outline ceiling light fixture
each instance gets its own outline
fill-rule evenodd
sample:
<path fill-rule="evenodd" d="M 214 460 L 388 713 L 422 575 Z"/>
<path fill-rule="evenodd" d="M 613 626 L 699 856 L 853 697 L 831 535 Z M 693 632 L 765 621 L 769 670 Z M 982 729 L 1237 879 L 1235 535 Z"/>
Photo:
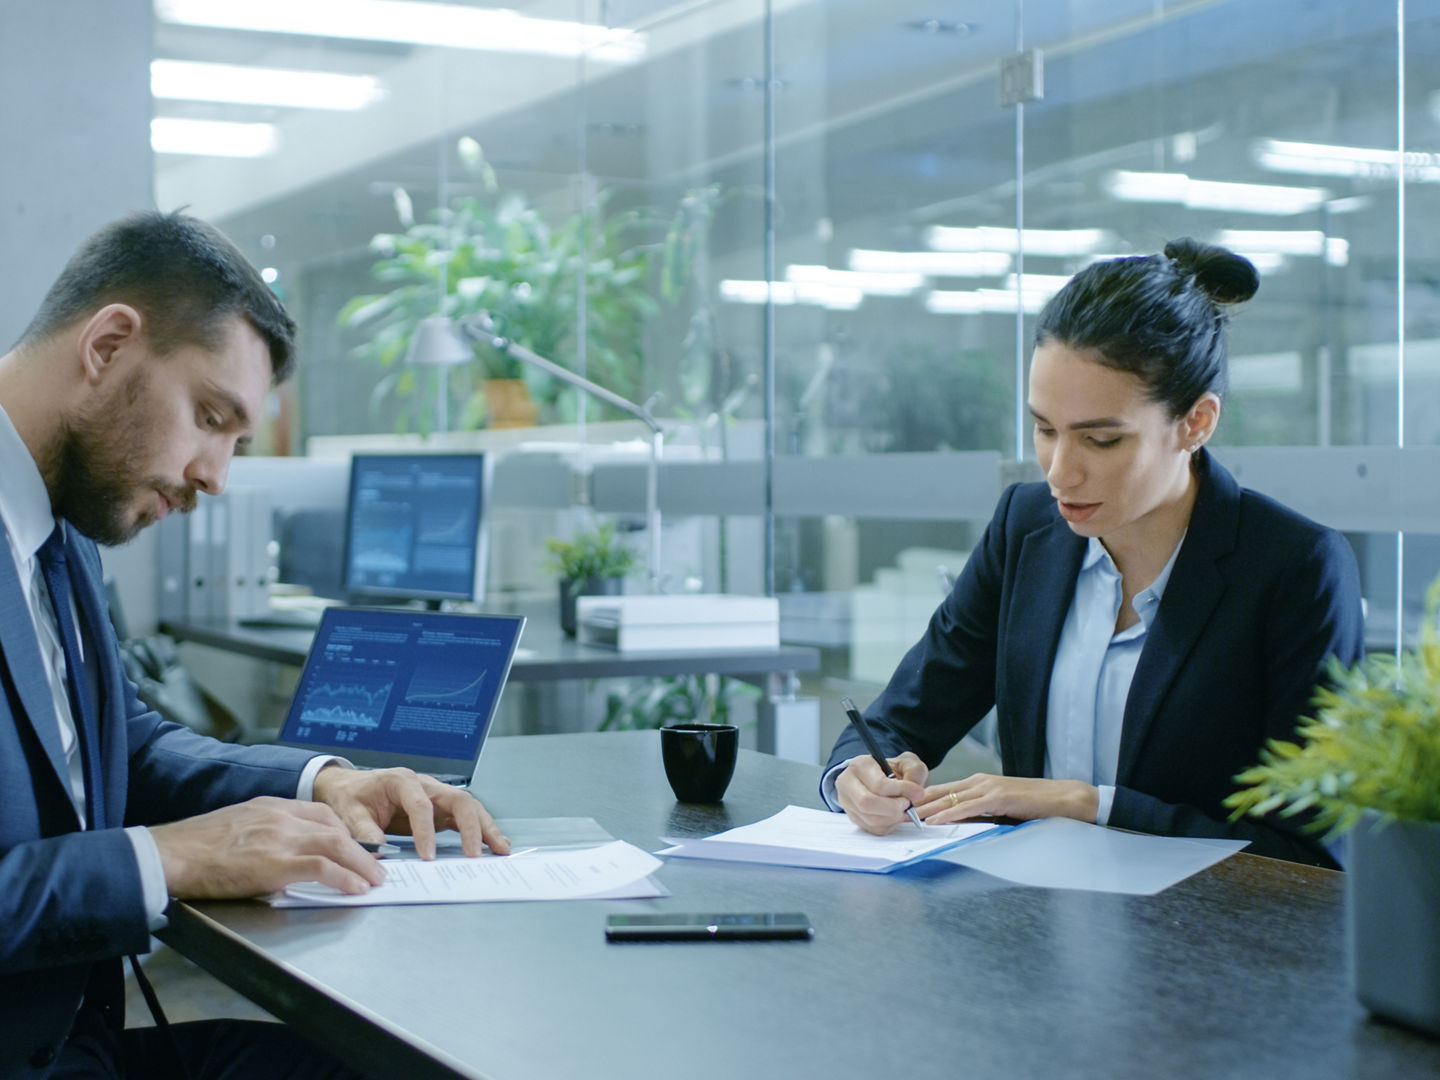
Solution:
<path fill-rule="evenodd" d="M 926 231 L 926 245 L 934 250 L 952 252 L 999 252 L 1014 254 L 1018 252 L 1020 239 L 1027 255 L 1065 257 L 1090 254 L 1115 244 L 1115 239 L 1107 230 L 1095 228 L 1077 229 L 1025 229 L 1018 232 L 1014 228 L 992 227 L 955 227 L 933 226 Z"/>
<path fill-rule="evenodd" d="M 279 148 L 279 138 L 276 126 L 265 123 L 244 123 L 177 118 L 158 117 L 151 119 L 151 144 L 155 153 L 232 157 L 260 157 L 272 154 Z"/>
<path fill-rule="evenodd" d="M 1282 255 L 1323 257 L 1330 266 L 1343 266 L 1348 264 L 1349 242 L 1343 238 L 1328 236 L 1320 230 L 1221 230 L 1215 234 L 1215 242 L 1238 252 L 1276 253 Z"/>
<path fill-rule="evenodd" d="M 907 296 L 924 286 L 924 276 L 919 273 L 874 273 L 832 269 L 824 266 L 799 264 L 787 267 L 785 277 L 787 281 L 797 285 L 812 285 L 857 290 L 864 294 L 882 296 Z"/>
<path fill-rule="evenodd" d="M 1400 155 L 1394 150 L 1266 139 L 1255 140 L 1252 151 L 1254 160 L 1263 168 L 1273 171 L 1384 181 L 1393 180 L 1397 177 Z M 1407 151 L 1403 156 L 1405 178 L 1410 181 L 1440 183 L 1440 154 L 1420 151 Z"/>
<path fill-rule="evenodd" d="M 236 104 L 332 110 L 358 110 L 380 99 L 385 91 L 375 77 L 163 59 L 151 63 L 151 92 L 156 99 L 202 101 Z"/>
<path fill-rule="evenodd" d="M 993 251 L 927 251 L 921 252 L 854 249 L 849 254 L 849 268 L 852 272 L 920 274 L 930 277 L 972 277 L 997 276 L 1011 271 L 1013 260 L 1009 254 Z"/>
<path fill-rule="evenodd" d="M 1121 201 L 1162 203 L 1173 203 L 1195 209 L 1288 216 L 1318 209 L 1329 197 L 1328 190 L 1317 188 L 1196 180 L 1183 173 L 1152 173 L 1113 171 L 1104 178 L 1103 185 L 1108 194 Z"/>
<path fill-rule="evenodd" d="M 511 11 L 413 0 L 154 0 L 157 19 L 174 24 L 343 39 L 381 41 L 430 46 L 569 57 L 579 56 L 621 62 L 638 60 L 645 51 L 645 37 L 640 33 L 577 22 L 526 17 Z"/>
<path fill-rule="evenodd" d="M 721 299 L 731 302 L 754 304 L 764 304 L 768 297 L 777 306 L 789 306 L 797 304 L 808 304 L 834 310 L 855 310 L 863 302 L 865 294 L 859 288 L 816 283 L 768 282 L 761 280 L 723 280 L 720 287 Z"/>

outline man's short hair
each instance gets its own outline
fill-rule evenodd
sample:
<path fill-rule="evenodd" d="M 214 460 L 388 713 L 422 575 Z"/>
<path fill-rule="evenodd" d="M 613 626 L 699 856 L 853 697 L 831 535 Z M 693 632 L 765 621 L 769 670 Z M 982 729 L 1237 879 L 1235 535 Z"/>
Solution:
<path fill-rule="evenodd" d="M 137 212 L 100 229 L 81 246 L 53 284 L 20 341 L 21 346 L 38 341 L 112 303 L 125 303 L 140 311 L 147 342 L 157 355 L 165 356 L 182 346 L 195 345 L 213 351 L 221 348 L 225 322 L 235 313 L 246 319 L 266 343 L 272 363 L 273 381 L 279 383 L 291 374 L 295 361 L 295 324 L 277 297 L 235 245 L 215 227 L 184 213 Z"/>

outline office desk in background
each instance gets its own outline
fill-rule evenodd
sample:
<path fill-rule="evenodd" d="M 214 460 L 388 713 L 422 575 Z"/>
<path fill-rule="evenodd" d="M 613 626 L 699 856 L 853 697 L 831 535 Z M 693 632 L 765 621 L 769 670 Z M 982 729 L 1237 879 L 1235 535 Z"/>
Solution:
<path fill-rule="evenodd" d="M 814 1078 L 818 1080 L 1084 1078 L 1424 1077 L 1440 1075 L 1440 1044 L 1367 1019 L 1346 985 L 1341 874 L 1241 854 L 1154 897 L 1026 889 L 941 863 L 887 876 L 676 860 L 656 874 L 674 895 L 657 900 L 276 911 L 257 903 L 176 903 L 163 939 L 260 1004 L 376 1076 L 556 1080 L 560 1078 Z M 614 835 L 654 851 L 662 836 L 705 835 L 767 816 L 789 803 L 815 805 L 818 769 L 743 750 L 724 805 L 677 805 L 665 781 L 655 732 L 497 738 L 488 743 L 477 774 L 480 794 L 497 817 L 593 816 Z M 813 942 L 609 945 L 602 936 L 607 913 L 651 911 L 803 911 L 815 925 Z"/>
<path fill-rule="evenodd" d="M 717 674 L 737 677 L 757 685 L 762 692 L 757 708 L 758 747 L 764 751 L 815 762 L 820 750 L 818 704 L 813 698 L 798 698 L 798 674 L 820 668 L 820 650 L 809 646 L 782 645 L 777 648 L 732 648 L 659 653 L 625 652 L 580 643 L 563 634 L 553 605 L 515 610 L 528 620 L 510 675 L 511 684 L 604 678 Z M 242 626 L 236 619 L 205 621 L 164 621 L 158 629 L 179 640 L 261 660 L 298 666 L 304 663 L 315 632 L 309 629 Z"/>

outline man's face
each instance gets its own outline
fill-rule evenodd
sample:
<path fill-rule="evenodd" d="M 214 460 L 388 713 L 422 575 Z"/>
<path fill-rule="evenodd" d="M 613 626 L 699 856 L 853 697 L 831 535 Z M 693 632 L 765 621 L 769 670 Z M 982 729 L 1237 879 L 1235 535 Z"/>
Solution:
<path fill-rule="evenodd" d="M 52 495 L 55 512 L 100 544 L 122 544 L 171 511 L 193 511 L 199 493 L 219 494 L 224 488 L 230 462 L 238 446 L 247 443 L 264 403 L 272 372 L 267 346 L 249 324 L 237 315 L 230 320 L 217 352 L 189 344 L 160 359 L 142 350 L 127 359 L 125 369 L 116 371 L 110 385 L 97 389 L 94 402 L 66 417 L 59 436 L 57 477 Z"/>

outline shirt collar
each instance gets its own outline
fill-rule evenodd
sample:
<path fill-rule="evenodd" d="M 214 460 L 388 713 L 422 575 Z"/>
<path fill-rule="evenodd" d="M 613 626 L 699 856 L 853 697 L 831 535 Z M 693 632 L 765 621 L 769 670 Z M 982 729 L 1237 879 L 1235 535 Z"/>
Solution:
<path fill-rule="evenodd" d="M 1081 573 L 1096 572 L 1097 568 L 1103 567 L 1103 572 L 1118 578 L 1119 572 L 1107 550 L 1098 538 L 1092 537 L 1087 540 L 1086 552 L 1082 561 Z M 1136 595 L 1137 602 L 1143 597 L 1153 595 L 1156 602 L 1162 597 L 1171 575 L 1180 550 L 1188 531 L 1182 536 L 1161 572 L 1151 584 Z"/>
<path fill-rule="evenodd" d="M 0 467 L 3 471 L 4 482 L 0 484 L 0 521 L 9 533 L 18 554 L 32 559 L 56 526 L 48 491 L 34 459 L 6 412 L 0 407 Z"/>

